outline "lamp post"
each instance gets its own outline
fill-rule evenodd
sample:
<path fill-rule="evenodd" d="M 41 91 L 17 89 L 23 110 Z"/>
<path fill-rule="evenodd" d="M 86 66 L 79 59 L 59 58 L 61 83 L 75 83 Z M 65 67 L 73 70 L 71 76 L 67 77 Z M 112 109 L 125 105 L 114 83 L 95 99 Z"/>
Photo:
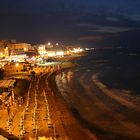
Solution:
<path fill-rule="evenodd" d="M 17 64 L 14 66 L 18 67 L 19 65 L 19 63 L 15 63 Z"/>
<path fill-rule="evenodd" d="M 50 46 L 51 44 L 49 41 L 47 45 Z"/>
<path fill-rule="evenodd" d="M 19 67 L 19 63 L 17 63 L 15 64 L 16 70 L 17 73 L 18 71 L 17 67 L 18 68 Z"/>

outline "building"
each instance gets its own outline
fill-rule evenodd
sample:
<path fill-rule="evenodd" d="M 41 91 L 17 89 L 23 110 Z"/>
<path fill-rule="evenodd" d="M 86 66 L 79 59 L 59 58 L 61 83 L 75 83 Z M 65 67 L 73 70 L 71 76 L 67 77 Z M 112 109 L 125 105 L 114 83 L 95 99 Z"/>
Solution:
<path fill-rule="evenodd" d="M 57 42 L 55 45 L 53 45 L 50 43 L 46 44 L 44 44 L 38 45 L 38 52 L 41 56 L 45 57 L 49 57 L 64 56 L 65 54 L 65 49 L 62 45 L 61 47 Z"/>
<path fill-rule="evenodd" d="M 26 43 L 10 43 L 9 45 L 8 43 L 4 49 L 4 55 L 6 59 L 7 57 L 8 61 L 15 62 L 25 62 L 25 61 L 27 57 L 26 53 L 30 50 L 32 49 L 31 45 Z"/>
<path fill-rule="evenodd" d="M 4 57 L 5 55 L 5 49 L 7 45 L 8 44 L 12 42 L 9 40 L 0 40 L 0 58 Z"/>
<path fill-rule="evenodd" d="M 22 62 L 18 62 L 16 63 L 9 63 L 4 66 L 4 69 L 6 73 L 16 72 L 20 72 L 29 71 L 31 68 L 31 64 L 27 62 L 26 63 Z"/>
<path fill-rule="evenodd" d="M 20 55 L 25 53 L 26 52 L 27 52 L 32 49 L 31 45 L 26 43 L 14 43 L 12 44 L 8 44 L 6 48 L 5 47 L 6 51 L 5 49 L 6 53 L 6 55 Z"/>
<path fill-rule="evenodd" d="M 64 56 L 65 50 L 64 49 L 59 47 L 60 48 L 56 48 L 48 49 L 46 50 L 48 57 L 56 57 L 54 56 L 58 57 L 56 56 L 60 57 L 58 56 Z"/>

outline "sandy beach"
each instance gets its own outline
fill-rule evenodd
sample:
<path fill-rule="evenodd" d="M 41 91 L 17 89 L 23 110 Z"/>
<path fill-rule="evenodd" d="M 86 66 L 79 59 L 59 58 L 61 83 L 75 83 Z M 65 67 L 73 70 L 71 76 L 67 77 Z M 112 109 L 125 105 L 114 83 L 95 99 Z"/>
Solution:
<path fill-rule="evenodd" d="M 89 132 L 89 130 L 81 126 L 80 122 L 76 119 L 79 119 L 75 116 L 77 116 L 77 114 L 76 110 L 67 104 L 59 92 L 56 85 L 55 80 L 55 76 L 59 73 L 57 72 L 50 76 L 48 80 L 49 84 L 49 85 L 53 91 L 54 95 L 52 98 L 50 95 L 49 100 L 51 105 L 52 103 L 53 109 L 52 107 L 52 112 L 55 112 L 54 120 L 58 122 L 58 127 L 63 127 L 63 129 L 62 136 L 65 133 L 68 137 L 69 139 L 76 140 L 95 140 L 97 139 L 96 136 Z"/>
<path fill-rule="evenodd" d="M 37 100 L 38 100 L 38 109 L 40 109 L 40 112 L 43 116 L 39 116 L 39 117 L 41 120 L 39 120 L 39 131 L 38 129 L 39 136 L 44 136 L 49 137 L 52 135 L 54 135 L 54 128 L 55 130 L 55 137 L 57 137 L 57 139 L 76 140 L 96 140 L 96 136 L 90 133 L 87 128 L 82 127 L 77 119 L 76 120 L 75 114 L 76 114 L 75 110 L 68 105 L 63 98 L 59 92 L 56 85 L 55 81 L 55 77 L 57 74 L 62 72 L 63 70 L 71 68 L 75 66 L 76 65 L 74 62 L 68 61 L 70 62 L 63 62 L 61 65 L 61 69 L 58 71 L 54 71 L 48 78 L 48 73 L 44 73 L 40 78 L 38 86 L 39 86 L 37 94 L 41 93 Z M 45 112 L 43 111 L 44 105 L 43 101 L 42 103 L 43 91 L 45 91 L 47 99 L 48 99 L 50 114 L 53 125 L 53 129 L 48 129 L 50 128 L 45 129 L 44 121 L 40 121 L 42 120 Z M 0 132 L 0 134 L 4 136 L 9 139 L 13 140 L 17 140 L 18 139 L 13 133 L 13 135 L 9 135 L 6 131 L 1 129 Z M 31 99 L 30 106 L 31 111 L 34 103 L 35 102 L 31 100 L 36 96 L 32 95 L 35 93 L 33 91 L 34 87 L 34 83 L 32 88 L 31 89 L 30 101 Z M 26 116 L 30 116 L 25 121 L 25 128 L 28 130 L 26 122 L 32 122 L 31 119 L 31 114 L 33 113 L 28 112 L 27 111 Z M 26 137 L 27 140 L 30 138 L 28 137 Z M 31 133 L 32 134 L 33 133 L 29 132 L 27 133 Z M 25 106 L 25 104 L 22 105 Z M 26 98 L 25 101 L 27 100 Z"/>

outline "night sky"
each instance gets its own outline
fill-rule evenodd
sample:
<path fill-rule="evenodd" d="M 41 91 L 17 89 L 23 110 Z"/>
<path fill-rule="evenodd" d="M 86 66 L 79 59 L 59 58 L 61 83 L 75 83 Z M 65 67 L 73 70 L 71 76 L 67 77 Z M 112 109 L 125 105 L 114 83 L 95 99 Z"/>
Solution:
<path fill-rule="evenodd" d="M 139 31 L 140 27 L 140 0 L 1 0 L 0 5 L 0 39 L 15 39 L 18 41 L 33 43 L 44 43 L 50 41 L 62 43 L 79 43 L 83 44 L 91 42 L 96 45 L 101 45 L 101 42 L 109 45 L 118 42 L 118 46 L 120 42 L 124 42 L 119 38 L 125 38 L 127 43 L 132 34 L 140 35 Z M 139 41 L 136 38 L 131 40 L 133 42 Z M 109 39 L 111 40 L 109 43 Z"/>

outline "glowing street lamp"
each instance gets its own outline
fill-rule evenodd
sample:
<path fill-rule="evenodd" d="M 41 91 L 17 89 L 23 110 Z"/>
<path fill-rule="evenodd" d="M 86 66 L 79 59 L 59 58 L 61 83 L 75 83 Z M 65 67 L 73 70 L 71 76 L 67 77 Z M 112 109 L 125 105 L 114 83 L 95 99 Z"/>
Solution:
<path fill-rule="evenodd" d="M 48 46 L 52 45 L 50 44 L 52 43 L 48 42 Z"/>
<path fill-rule="evenodd" d="M 19 65 L 19 63 L 15 63 L 17 64 L 14 66 L 18 67 Z"/>
<path fill-rule="evenodd" d="M 25 53 L 27 50 L 26 46 L 24 49 Z"/>
<path fill-rule="evenodd" d="M 0 53 L 0 57 L 3 57 L 3 53 L 1 51 Z"/>

